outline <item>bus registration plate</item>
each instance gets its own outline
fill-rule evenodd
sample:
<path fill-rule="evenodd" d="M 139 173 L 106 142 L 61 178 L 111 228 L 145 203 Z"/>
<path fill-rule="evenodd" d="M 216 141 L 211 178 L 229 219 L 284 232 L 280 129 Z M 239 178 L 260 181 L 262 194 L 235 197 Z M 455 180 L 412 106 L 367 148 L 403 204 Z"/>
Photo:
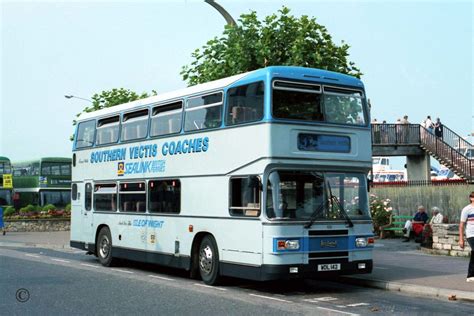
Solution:
<path fill-rule="evenodd" d="M 338 262 L 337 264 L 319 264 L 318 267 L 318 271 L 332 271 L 341 270 L 341 266 Z"/>

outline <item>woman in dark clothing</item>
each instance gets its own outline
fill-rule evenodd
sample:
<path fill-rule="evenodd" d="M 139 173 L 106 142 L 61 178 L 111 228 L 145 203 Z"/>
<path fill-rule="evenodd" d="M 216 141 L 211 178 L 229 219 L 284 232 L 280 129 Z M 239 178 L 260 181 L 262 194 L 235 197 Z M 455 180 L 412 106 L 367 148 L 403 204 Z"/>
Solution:
<path fill-rule="evenodd" d="M 435 136 L 441 138 L 443 137 L 443 125 L 440 121 L 440 118 L 437 118 L 437 120 L 434 126 L 435 128 Z"/>

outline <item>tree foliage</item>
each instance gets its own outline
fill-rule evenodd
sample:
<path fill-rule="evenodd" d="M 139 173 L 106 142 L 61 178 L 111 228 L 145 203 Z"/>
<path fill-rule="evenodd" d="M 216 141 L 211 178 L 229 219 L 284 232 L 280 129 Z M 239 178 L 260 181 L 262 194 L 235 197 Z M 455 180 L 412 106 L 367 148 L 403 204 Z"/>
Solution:
<path fill-rule="evenodd" d="M 110 107 L 140 99 L 146 98 L 150 96 L 150 94 L 144 92 L 140 94 L 135 93 L 129 89 L 121 88 L 117 89 L 115 88 L 111 90 L 104 90 L 99 94 L 97 93 L 92 96 L 92 102 L 91 106 L 85 107 L 83 111 L 76 116 L 78 116 L 83 113 L 87 113 Z M 157 95 L 156 91 L 152 89 L 152 95 Z"/>
<path fill-rule="evenodd" d="M 182 68 L 181 74 L 183 78 L 189 85 L 193 85 L 273 65 L 286 65 L 318 68 L 348 74 L 359 78 L 362 74 L 352 61 L 348 60 L 350 46 L 343 41 L 340 46 L 334 43 L 331 36 L 326 28 L 316 22 L 316 18 L 311 18 L 305 15 L 298 18 L 290 14 L 290 9 L 282 7 L 277 14 L 273 14 L 260 21 L 255 11 L 240 16 L 236 26 L 226 26 L 222 36 L 211 39 L 201 49 L 197 49 L 192 53 L 193 61 Z"/>

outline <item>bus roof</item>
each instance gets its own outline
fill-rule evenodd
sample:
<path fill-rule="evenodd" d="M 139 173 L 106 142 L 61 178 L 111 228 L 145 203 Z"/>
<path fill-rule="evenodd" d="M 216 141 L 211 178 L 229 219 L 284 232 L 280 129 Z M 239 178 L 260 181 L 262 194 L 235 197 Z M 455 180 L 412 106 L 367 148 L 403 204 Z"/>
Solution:
<path fill-rule="evenodd" d="M 209 92 L 229 86 L 243 78 L 250 80 L 254 78 L 260 80 L 267 75 L 274 77 L 282 76 L 299 80 L 316 80 L 319 82 L 329 84 L 337 84 L 364 88 L 362 81 L 357 78 L 352 76 L 330 71 L 312 68 L 289 66 L 271 66 L 268 67 L 236 75 L 213 81 L 181 89 L 163 93 L 158 95 L 126 103 L 116 106 L 95 111 L 88 113 L 82 113 L 77 121 L 83 121 L 94 117 L 106 115 L 123 111 L 137 107 L 173 100 L 202 93 Z"/>
<path fill-rule="evenodd" d="M 0 156 L 0 161 L 4 162 L 7 161 L 9 162 L 11 160 L 9 158 L 4 156 Z"/>

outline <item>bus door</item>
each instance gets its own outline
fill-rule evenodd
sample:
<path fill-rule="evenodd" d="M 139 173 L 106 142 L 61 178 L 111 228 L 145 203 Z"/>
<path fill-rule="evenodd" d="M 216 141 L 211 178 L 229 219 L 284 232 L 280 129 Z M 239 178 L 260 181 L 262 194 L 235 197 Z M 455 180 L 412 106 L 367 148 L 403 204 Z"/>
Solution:
<path fill-rule="evenodd" d="M 93 184 L 91 180 L 86 180 L 81 187 L 83 188 L 83 194 L 80 195 L 84 196 L 80 199 L 83 202 L 81 210 L 82 223 L 81 227 L 83 232 L 83 240 L 93 243 L 95 242 L 94 238 L 93 229 L 93 219 L 92 204 Z"/>

